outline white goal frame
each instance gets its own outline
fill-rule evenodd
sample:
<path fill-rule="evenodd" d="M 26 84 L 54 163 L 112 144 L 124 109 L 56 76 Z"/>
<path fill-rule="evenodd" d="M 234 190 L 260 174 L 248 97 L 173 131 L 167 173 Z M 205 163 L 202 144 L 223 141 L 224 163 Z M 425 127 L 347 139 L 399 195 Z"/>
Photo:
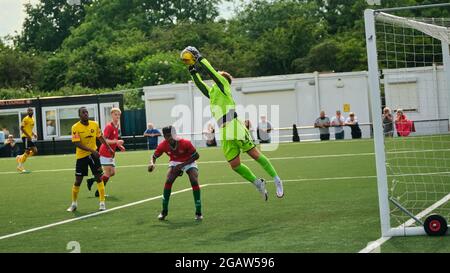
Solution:
<path fill-rule="evenodd" d="M 400 236 L 425 235 L 425 230 L 423 226 L 409 226 L 416 222 L 412 219 L 397 227 L 391 227 L 390 204 L 389 198 L 384 137 L 382 125 L 380 81 L 376 39 L 376 17 L 380 12 L 413 9 L 418 9 L 431 7 L 450 6 L 450 4 L 438 4 L 433 5 L 397 8 L 376 10 L 370 9 L 365 10 L 364 15 L 365 24 L 366 44 L 368 63 L 368 75 L 370 98 L 371 111 L 373 127 L 376 167 L 381 231 L 383 237 Z M 449 43 L 448 38 L 441 39 L 444 69 L 445 76 L 447 80 L 448 85 L 450 85 L 450 60 Z M 450 198 L 450 194 L 446 196 L 447 200 L 442 200 L 429 208 L 424 208 L 424 211 L 417 216 L 422 217 L 430 213 L 439 202 L 447 202 Z M 449 98 L 448 104 L 450 107 L 450 89 L 448 98 Z M 392 15 L 393 21 L 396 18 L 403 19 Z M 450 112 L 449 114 L 449 123 L 450 121 Z"/>

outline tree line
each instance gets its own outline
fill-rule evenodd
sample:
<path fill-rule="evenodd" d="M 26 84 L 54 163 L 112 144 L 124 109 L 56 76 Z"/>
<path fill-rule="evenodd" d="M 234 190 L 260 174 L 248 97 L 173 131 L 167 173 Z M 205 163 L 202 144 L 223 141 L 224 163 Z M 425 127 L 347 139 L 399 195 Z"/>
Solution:
<path fill-rule="evenodd" d="M 42 0 L 35 6 L 25 4 L 27 16 L 20 34 L 8 38 L 10 43 L 0 42 L 0 99 L 37 95 L 95 93 L 153 85 L 185 82 L 189 80 L 189 74 L 179 59 L 179 52 L 187 45 L 195 46 L 219 69 L 228 71 L 235 77 L 247 77 L 325 71 L 341 72 L 367 70 L 363 13 L 368 6 L 365 0 L 259 0 L 251 1 L 233 0 L 240 3 L 239 9 L 232 18 L 226 20 L 219 17 L 218 5 L 225 0 L 198 0 L 180 1 L 158 0 L 80 0 L 78 6 L 67 0 Z M 428 9 L 399 12 L 401 16 L 449 17 L 448 9 Z M 408 6 L 448 2 L 423 0 L 382 0 L 382 7 Z"/>

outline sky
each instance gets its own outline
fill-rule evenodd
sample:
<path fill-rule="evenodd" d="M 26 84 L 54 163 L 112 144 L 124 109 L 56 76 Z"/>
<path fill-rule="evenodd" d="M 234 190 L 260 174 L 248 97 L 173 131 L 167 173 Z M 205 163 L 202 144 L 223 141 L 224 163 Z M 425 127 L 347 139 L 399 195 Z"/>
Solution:
<path fill-rule="evenodd" d="M 39 0 L 0 0 L 0 37 L 3 37 L 7 35 L 12 35 L 19 34 L 21 31 L 23 22 L 25 18 L 25 13 L 23 5 L 27 3 L 35 4 L 39 2 Z M 232 16 L 234 4 L 232 3 L 226 2 L 219 7 L 220 13 L 220 17 L 228 19 Z"/>

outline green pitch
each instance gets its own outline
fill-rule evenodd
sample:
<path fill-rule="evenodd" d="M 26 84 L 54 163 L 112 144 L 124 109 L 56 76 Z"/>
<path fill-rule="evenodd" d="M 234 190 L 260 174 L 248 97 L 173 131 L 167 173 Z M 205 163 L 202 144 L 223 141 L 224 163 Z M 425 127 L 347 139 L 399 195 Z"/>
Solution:
<path fill-rule="evenodd" d="M 116 160 L 118 165 L 117 174 L 107 185 L 107 208 L 111 209 L 154 197 L 146 202 L 122 208 L 84 219 L 50 227 L 0 240 L 0 252 L 70 252 L 65 248 L 70 241 L 78 241 L 82 252 L 358 252 L 380 236 L 375 167 L 372 140 L 320 143 L 301 143 L 283 144 L 274 152 L 265 152 L 284 180 L 285 197 L 279 200 L 275 195 L 275 186 L 258 164 L 251 161 L 246 154 L 242 158 L 257 175 L 268 179 L 269 201 L 264 202 L 252 184 L 246 182 L 230 169 L 224 159 L 220 148 L 200 149 L 199 171 L 204 219 L 201 223 L 194 220 L 194 202 L 190 189 L 171 196 L 168 221 L 158 221 L 157 216 L 161 209 L 161 198 L 166 170 L 167 156 L 160 159 L 155 173 L 148 173 L 146 169 L 150 152 L 134 152 L 118 153 Z M 25 165 L 32 173 L 20 174 L 15 171 L 15 159 L 0 159 L 0 237 L 98 212 L 98 199 L 94 197 L 94 190 L 89 192 L 84 181 L 80 189 L 77 212 L 73 214 L 64 210 L 70 205 L 75 163 L 75 155 L 31 157 Z M 382 245 L 381 252 L 450 252 L 450 237 L 433 238 L 422 236 L 413 238 L 394 238 Z M 174 183 L 173 192 L 191 188 L 185 174 Z"/>

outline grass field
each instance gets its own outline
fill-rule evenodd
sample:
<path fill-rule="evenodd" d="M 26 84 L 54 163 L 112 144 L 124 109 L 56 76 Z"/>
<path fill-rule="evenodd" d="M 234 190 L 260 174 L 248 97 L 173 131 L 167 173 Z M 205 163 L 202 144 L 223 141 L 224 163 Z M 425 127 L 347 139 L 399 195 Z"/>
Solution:
<path fill-rule="evenodd" d="M 268 179 L 269 201 L 264 202 L 254 187 L 232 171 L 224 160 L 220 148 L 199 149 L 200 156 L 199 165 L 204 220 L 198 223 L 194 219 L 194 204 L 191 190 L 172 194 L 167 221 L 157 221 L 157 216 L 161 208 L 161 198 L 167 161 L 167 156 L 160 159 L 155 173 L 147 173 L 146 168 L 150 153 L 146 151 L 121 153 L 117 154 L 118 173 L 107 186 L 107 208 L 111 210 L 95 216 L 58 225 L 0 240 L 0 252 L 70 252 L 65 248 L 70 241 L 80 242 L 81 252 L 298 252 L 358 252 L 380 236 L 378 205 L 373 144 L 370 140 L 320 143 L 301 143 L 283 144 L 274 152 L 265 152 L 285 182 L 285 197 L 281 199 L 276 198 L 274 185 L 257 163 L 251 161 L 247 155 L 242 156 L 245 162 L 257 175 Z M 71 189 L 74 179 L 74 155 L 31 157 L 25 165 L 33 173 L 27 174 L 15 173 L 16 159 L 0 159 L 0 237 L 97 212 L 98 201 L 83 183 L 79 194 L 78 211 L 74 214 L 64 211 L 70 204 Z M 450 252 L 450 236 L 435 238 L 422 236 L 411 238 L 392 238 L 380 247 L 382 252 Z M 186 175 L 175 181 L 173 192 L 191 188 Z M 153 197 L 145 202 L 114 210 L 113 208 Z"/>

